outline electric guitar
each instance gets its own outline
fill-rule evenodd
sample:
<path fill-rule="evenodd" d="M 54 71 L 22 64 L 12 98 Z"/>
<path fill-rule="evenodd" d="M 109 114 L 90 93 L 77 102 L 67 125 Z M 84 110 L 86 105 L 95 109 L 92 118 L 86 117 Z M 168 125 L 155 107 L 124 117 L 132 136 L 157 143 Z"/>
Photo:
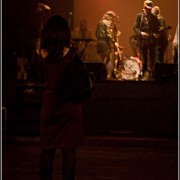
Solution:
<path fill-rule="evenodd" d="M 171 26 L 167 26 L 167 27 L 161 29 L 156 33 L 150 33 L 142 32 L 141 37 L 144 38 L 153 38 L 151 37 L 159 38 L 160 35 L 166 31 L 171 29 Z"/>

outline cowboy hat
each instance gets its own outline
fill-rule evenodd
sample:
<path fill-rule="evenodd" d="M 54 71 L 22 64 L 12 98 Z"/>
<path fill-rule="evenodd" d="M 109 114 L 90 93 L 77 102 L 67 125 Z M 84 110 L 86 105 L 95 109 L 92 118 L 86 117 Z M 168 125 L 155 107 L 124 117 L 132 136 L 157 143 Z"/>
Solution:
<path fill-rule="evenodd" d="M 147 9 L 151 9 L 153 5 L 153 1 L 149 0 L 145 0 L 144 3 L 144 7 L 149 8 Z"/>

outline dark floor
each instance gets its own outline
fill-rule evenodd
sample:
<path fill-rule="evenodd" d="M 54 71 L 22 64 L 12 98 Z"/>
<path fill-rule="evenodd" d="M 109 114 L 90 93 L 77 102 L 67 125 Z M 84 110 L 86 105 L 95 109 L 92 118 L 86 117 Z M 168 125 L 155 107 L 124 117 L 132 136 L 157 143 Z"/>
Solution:
<path fill-rule="evenodd" d="M 132 137 L 98 136 L 91 136 L 89 137 L 85 137 L 85 145 L 77 150 L 77 167 L 76 180 L 178 180 L 178 139 L 156 138 L 138 138 Z M 2 144 L 2 180 L 38 180 L 39 162 L 40 149 L 39 148 L 39 137 L 4 137 Z M 56 155 L 54 166 L 54 180 L 61 180 L 61 154 L 59 150 Z"/>

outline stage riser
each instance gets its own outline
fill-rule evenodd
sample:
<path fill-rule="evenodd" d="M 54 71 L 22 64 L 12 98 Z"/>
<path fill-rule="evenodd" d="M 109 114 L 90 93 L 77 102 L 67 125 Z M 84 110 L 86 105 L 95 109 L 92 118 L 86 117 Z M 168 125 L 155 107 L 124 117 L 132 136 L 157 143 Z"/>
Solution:
<path fill-rule="evenodd" d="M 90 133 L 106 133 L 127 134 L 157 136 L 167 136 L 171 135 L 176 134 L 178 117 L 178 108 L 177 104 L 178 102 L 176 85 L 171 84 L 145 83 L 123 82 L 118 83 L 106 83 L 98 84 L 97 88 L 92 97 L 84 102 L 83 110 L 84 114 L 84 120 L 85 132 Z"/>
<path fill-rule="evenodd" d="M 84 104 L 84 118 L 85 132 L 90 133 L 120 133 L 118 134 L 128 133 L 146 135 L 169 135 L 174 133 L 175 124 L 177 120 L 177 109 L 172 100 L 167 101 L 155 100 L 147 100 L 149 101 L 143 100 L 121 100 L 116 98 L 112 98 L 108 99 L 109 98 L 99 99 L 101 98 L 88 101 L 88 104 Z"/>
<path fill-rule="evenodd" d="M 177 135 L 178 119 L 178 86 L 177 82 L 161 82 L 121 81 L 105 81 L 101 82 L 98 82 L 91 98 L 84 100 L 82 106 L 84 122 L 84 130 L 85 134 L 94 134 L 92 135 L 101 134 L 118 134 L 122 135 L 125 134 L 147 136 L 168 136 Z M 15 134 L 39 134 L 39 119 L 41 106 L 43 85 L 33 85 L 32 87 L 24 84 L 17 87 L 16 103 L 10 104 L 7 109 L 7 132 Z M 28 89 L 33 90 L 34 91 L 29 91 Z M 33 92 L 32 94 L 26 92 Z"/>

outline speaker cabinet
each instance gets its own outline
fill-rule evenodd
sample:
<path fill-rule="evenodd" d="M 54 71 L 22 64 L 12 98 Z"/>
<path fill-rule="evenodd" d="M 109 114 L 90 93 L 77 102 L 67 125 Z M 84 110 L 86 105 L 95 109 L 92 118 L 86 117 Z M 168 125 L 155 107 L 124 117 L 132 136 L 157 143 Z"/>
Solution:
<path fill-rule="evenodd" d="M 178 64 L 165 64 L 157 63 L 156 65 L 155 63 L 154 75 L 154 79 L 158 81 L 165 81 L 176 80 L 178 77 Z"/>

